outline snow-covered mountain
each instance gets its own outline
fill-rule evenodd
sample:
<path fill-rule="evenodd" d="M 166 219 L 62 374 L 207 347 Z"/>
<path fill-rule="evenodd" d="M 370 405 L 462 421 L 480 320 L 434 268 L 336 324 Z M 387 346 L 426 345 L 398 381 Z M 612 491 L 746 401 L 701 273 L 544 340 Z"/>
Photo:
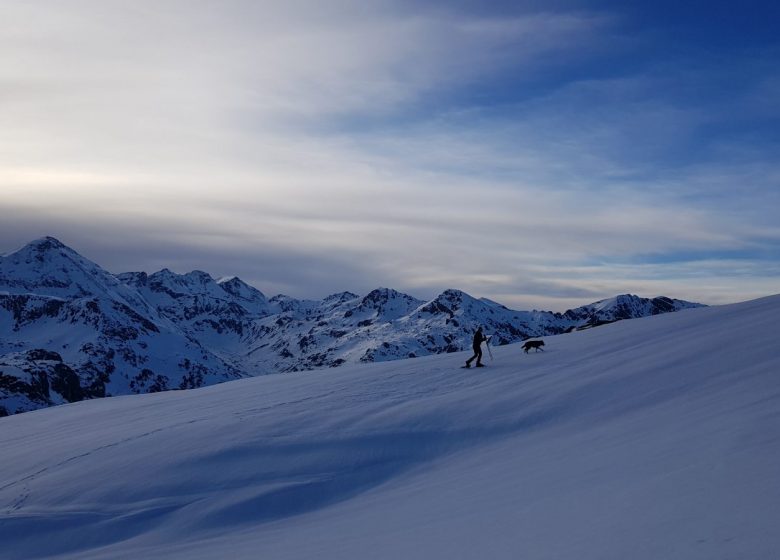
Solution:
<path fill-rule="evenodd" d="M 645 299 L 627 294 L 562 313 L 514 311 L 490 300 L 474 298 L 459 290 L 447 290 L 429 302 L 390 289 L 379 288 L 363 296 L 347 292 L 332 295 L 322 300 L 298 300 L 281 294 L 268 299 L 262 292 L 235 277 L 216 280 L 202 270 L 179 275 L 167 269 L 151 274 L 137 271 L 113 275 L 51 237 L 46 236 L 0 259 L 0 415 L 20 412 L 72 400 L 202 386 L 245 376 L 333 367 L 349 363 L 384 361 L 466 350 L 478 325 L 491 335 L 491 345 L 502 345 L 534 337 L 551 335 L 628 318 L 640 317 L 699 306 L 688 302 L 666 298 Z M 62 393 L 49 378 L 53 373 L 32 357 L 42 353 L 59 356 L 60 371 L 67 368 L 78 376 L 81 391 Z"/>
<path fill-rule="evenodd" d="M 268 302 L 263 293 L 235 278 L 218 282 L 205 272 L 195 271 L 185 274 L 177 274 L 166 269 L 150 275 L 143 273 L 124 273 L 117 276 L 127 287 L 134 289 L 144 300 L 150 304 L 158 315 L 225 360 L 240 368 L 244 365 L 234 359 L 241 354 L 245 338 L 255 321 L 280 309 Z"/>
<path fill-rule="evenodd" d="M 640 317 L 695 307 L 699 304 L 665 298 L 646 299 L 630 295 L 621 296 L 562 313 L 539 311 L 514 311 L 488 300 L 478 300 L 461 291 L 449 289 L 427 303 L 393 290 L 378 289 L 363 297 L 347 293 L 334 295 L 320 302 L 297 302 L 286 298 L 283 311 L 254 322 L 255 327 L 246 340 L 249 350 L 243 362 L 256 371 L 293 371 L 336 366 L 346 363 L 384 361 L 464 350 L 471 347 L 471 339 L 478 325 L 491 335 L 491 345 L 503 345 L 535 337 L 552 335 L 632 317 Z"/>
<path fill-rule="evenodd" d="M 39 408 L 59 403 L 106 396 L 198 387 L 240 377 L 244 374 L 159 313 L 139 292 L 52 238 L 44 238 L 33 242 L 22 249 L 0 259 L 0 415 Z M 79 391 L 67 389 L 72 383 L 71 371 L 78 376 Z M 57 371 L 67 373 L 69 382 L 64 385 L 57 382 Z"/>
<path fill-rule="evenodd" d="M 0 258 L 0 292 L 6 292 L 10 294 L 34 294 L 40 296 L 50 296 L 65 300 L 92 297 L 116 301 L 138 311 L 145 311 L 147 307 L 146 302 L 133 290 L 128 288 L 114 276 L 52 237 L 45 237 L 34 241 L 18 250 Z"/>
<path fill-rule="evenodd" d="M 194 390 L 93 400 L 0 419 L 0 555 L 4 559 L 112 560 L 125 557 L 164 560 L 257 559 L 518 559 L 636 560 L 775 559 L 780 548 L 780 346 L 776 343 L 780 295 L 756 301 L 660 315 L 547 338 L 546 352 L 524 354 L 519 344 L 496 347 L 486 369 L 458 369 L 468 352 L 373 364 L 354 364 L 309 375 L 278 375 L 239 380 Z M 46 368 L 57 364 L 55 356 L 39 355 Z"/>

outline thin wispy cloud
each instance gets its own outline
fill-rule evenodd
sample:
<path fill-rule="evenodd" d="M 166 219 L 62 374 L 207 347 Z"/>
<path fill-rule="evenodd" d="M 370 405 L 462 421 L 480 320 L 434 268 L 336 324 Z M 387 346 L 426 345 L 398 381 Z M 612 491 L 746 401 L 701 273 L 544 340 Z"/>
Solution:
<path fill-rule="evenodd" d="M 777 122 L 780 118 L 776 40 L 759 32 L 747 46 L 737 36 L 712 42 L 718 34 L 699 31 L 687 41 L 675 31 L 691 24 L 605 4 L 596 9 L 578 5 L 489 7 L 443 3 L 354 2 L 84 3 L 6 2 L 0 9 L 0 135 L 1 231 L 3 251 L 39 235 L 56 235 L 112 271 L 199 268 L 217 275 L 237 274 L 267 292 L 317 298 L 338 290 L 365 291 L 384 284 L 424 298 L 452 286 L 514 306 L 561 309 L 625 290 L 650 296 L 662 293 L 717 304 L 777 290 L 779 179 Z M 729 275 L 736 261 L 747 274 Z"/>

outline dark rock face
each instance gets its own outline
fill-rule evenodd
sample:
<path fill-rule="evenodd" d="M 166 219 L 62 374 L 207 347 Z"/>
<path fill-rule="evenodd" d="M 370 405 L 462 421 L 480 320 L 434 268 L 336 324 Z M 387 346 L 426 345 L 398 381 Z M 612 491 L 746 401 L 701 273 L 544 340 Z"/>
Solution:
<path fill-rule="evenodd" d="M 37 371 L 30 372 L 27 380 L 25 381 L 11 375 L 7 374 L 0 368 L 0 390 L 9 394 L 17 394 L 22 395 L 34 403 L 40 403 L 46 406 L 50 405 L 48 379 L 45 372 Z"/>
<path fill-rule="evenodd" d="M 43 360 L 52 361 L 62 362 L 62 357 L 58 353 L 51 351 L 43 349 L 34 349 L 27 352 L 27 359 L 34 361 L 39 361 Z"/>
<path fill-rule="evenodd" d="M 163 375 L 157 374 L 150 369 L 144 368 L 140 373 L 133 378 L 130 383 L 130 390 L 137 394 L 144 393 L 152 393 L 164 391 L 169 389 L 169 378 Z"/>
<path fill-rule="evenodd" d="M 74 370 L 64 364 L 59 363 L 54 366 L 51 376 L 51 389 L 58 393 L 68 402 L 75 402 L 83 400 L 84 396 L 84 392 L 81 387 L 79 377 Z"/>
<path fill-rule="evenodd" d="M 14 331 L 25 325 L 31 324 L 40 319 L 45 318 L 57 317 L 66 302 L 65 301 L 44 297 L 25 295 L 12 295 L 0 294 L 0 308 L 7 310 L 11 313 L 14 323 Z"/>
<path fill-rule="evenodd" d="M 25 352 L 6 354 L 0 358 L 0 396 L 15 396 L 17 400 L 21 400 L 21 406 L 25 409 L 46 407 L 59 402 L 75 402 L 83 399 L 83 393 L 77 373 L 62 361 L 61 357 L 58 353 L 43 349 L 33 349 Z M 3 404 L 3 408 L 7 414 L 17 412 L 17 410 L 10 410 Z"/>

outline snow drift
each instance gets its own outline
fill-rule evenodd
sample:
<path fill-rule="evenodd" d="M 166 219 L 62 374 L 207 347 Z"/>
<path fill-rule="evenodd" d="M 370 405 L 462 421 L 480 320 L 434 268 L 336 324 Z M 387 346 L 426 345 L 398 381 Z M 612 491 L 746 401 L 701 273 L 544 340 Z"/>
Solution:
<path fill-rule="evenodd" d="M 200 389 L 86 401 L 0 419 L 0 555 L 7 559 L 206 558 L 410 558 L 649 559 L 776 558 L 780 547 L 780 353 L 777 342 L 780 295 L 741 304 L 686 310 L 548 338 L 545 352 L 524 354 L 519 345 L 499 347 L 485 370 L 459 370 L 467 352 L 382 363 L 350 365 L 334 370 L 239 380 Z"/>

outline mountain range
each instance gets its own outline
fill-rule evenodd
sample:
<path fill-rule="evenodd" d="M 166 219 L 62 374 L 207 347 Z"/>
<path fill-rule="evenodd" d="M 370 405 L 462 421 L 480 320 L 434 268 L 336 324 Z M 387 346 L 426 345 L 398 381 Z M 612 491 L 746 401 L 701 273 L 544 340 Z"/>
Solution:
<path fill-rule="evenodd" d="M 344 291 L 319 300 L 300 300 L 280 294 L 270 298 L 236 277 L 216 279 L 201 270 L 179 275 L 167 269 L 151 274 L 137 271 L 113 275 L 51 236 L 34 241 L 15 252 L 0 257 L 0 416 L 91 398 L 199 387 L 242 377 L 334 367 L 349 363 L 377 362 L 459 351 L 469 348 L 477 325 L 492 336 L 489 344 L 503 345 L 535 337 L 554 335 L 613 322 L 702 306 L 695 303 L 665 297 L 645 298 L 623 294 L 561 313 L 542 311 L 516 311 L 486 299 L 479 299 L 451 288 L 427 302 L 389 288 L 378 288 L 363 296 Z"/>

